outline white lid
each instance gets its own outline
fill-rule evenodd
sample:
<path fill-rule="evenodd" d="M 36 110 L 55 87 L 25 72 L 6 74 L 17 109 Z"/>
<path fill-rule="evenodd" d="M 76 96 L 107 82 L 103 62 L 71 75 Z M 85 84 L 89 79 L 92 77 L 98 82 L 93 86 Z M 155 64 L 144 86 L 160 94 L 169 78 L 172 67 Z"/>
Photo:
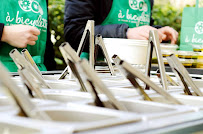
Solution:
<path fill-rule="evenodd" d="M 203 47 L 203 45 L 192 44 L 193 49 L 202 49 Z"/>
<path fill-rule="evenodd" d="M 160 43 L 161 47 L 172 48 L 176 48 L 177 50 L 178 46 L 177 44 L 164 43 Z"/>
<path fill-rule="evenodd" d="M 144 46 L 142 45 L 147 46 L 148 44 L 148 40 L 139 40 L 131 39 L 117 38 L 103 38 L 105 44 L 112 45 L 135 45 Z"/>
<path fill-rule="evenodd" d="M 194 54 L 194 52 L 192 51 L 178 51 L 178 55 L 189 55 L 189 56 Z"/>
<path fill-rule="evenodd" d="M 179 58 L 180 62 L 183 63 L 194 63 L 194 60 L 192 59 L 183 59 Z"/>

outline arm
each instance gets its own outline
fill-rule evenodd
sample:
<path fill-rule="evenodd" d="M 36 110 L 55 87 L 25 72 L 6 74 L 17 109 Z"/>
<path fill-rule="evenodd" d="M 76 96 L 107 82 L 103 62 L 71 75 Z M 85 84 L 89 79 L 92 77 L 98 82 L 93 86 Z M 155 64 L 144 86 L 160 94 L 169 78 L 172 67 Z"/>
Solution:
<path fill-rule="evenodd" d="M 64 31 L 66 42 L 67 40 L 76 51 L 77 49 L 83 32 L 86 25 L 87 20 L 95 20 L 95 35 L 100 33 L 103 37 L 122 38 L 126 38 L 126 32 L 128 28 L 128 25 L 124 24 L 120 24 L 106 25 L 104 26 L 100 25 L 104 20 L 108 14 L 111 8 L 111 6 L 112 0 L 107 0 L 103 1 L 99 0 L 66 0 L 65 11 L 65 24 Z M 88 51 L 88 45 L 84 45 L 86 46 L 84 51 Z"/>
<path fill-rule="evenodd" d="M 3 35 L 4 24 L 2 23 L 0 23 L 0 43 L 1 45 L 2 33 Z"/>
<path fill-rule="evenodd" d="M 48 71 L 52 70 L 56 70 L 56 63 L 54 59 L 55 55 L 53 47 L 53 43 L 51 41 L 51 35 L 49 27 L 49 22 L 48 20 L 47 32 L 47 36 L 46 47 L 44 57 L 44 63 Z M 48 10 L 48 0 L 46 0 L 47 2 L 47 12 Z"/>

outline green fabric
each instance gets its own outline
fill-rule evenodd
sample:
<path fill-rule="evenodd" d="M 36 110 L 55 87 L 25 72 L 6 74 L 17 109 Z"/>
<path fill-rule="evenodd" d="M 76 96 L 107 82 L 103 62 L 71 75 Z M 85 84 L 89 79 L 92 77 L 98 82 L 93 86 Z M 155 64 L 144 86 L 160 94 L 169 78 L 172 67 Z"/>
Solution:
<path fill-rule="evenodd" d="M 1 15 L 0 19 L 0 23 L 4 23 L 6 27 L 7 26 L 19 24 L 35 26 L 36 27 L 40 30 L 40 35 L 38 36 L 38 40 L 36 41 L 36 45 L 32 46 L 28 45 L 26 48 L 30 53 L 41 71 L 46 71 L 46 68 L 44 64 L 43 65 L 44 59 L 44 55 L 46 46 L 47 32 L 47 5 L 46 0 L 1 0 L 0 9 L 2 9 L 0 15 Z M 13 47 L 6 43 L 2 43 L 0 47 L 0 61 L 12 72 L 16 72 L 17 68 L 12 59 L 10 58 L 9 53 L 15 47 Z M 20 51 L 23 49 L 17 49 Z"/>
<path fill-rule="evenodd" d="M 124 24 L 122 23 L 128 24 L 130 28 L 146 25 L 150 25 L 150 21 L 151 9 L 150 0 L 113 0 L 112 7 L 108 15 L 104 21 L 103 20 L 102 25 L 115 24 Z M 80 57 L 83 58 L 89 59 L 89 54 L 83 52 Z M 103 61 L 104 59 L 104 57 L 99 54 L 97 60 L 98 61 Z"/>
<path fill-rule="evenodd" d="M 102 24 L 102 25 L 113 24 L 121 24 L 125 23 L 128 24 L 130 28 L 146 25 L 150 25 L 150 21 L 151 9 L 150 0 L 113 0 L 113 2 L 112 7 L 108 15 Z"/>
<path fill-rule="evenodd" d="M 86 52 L 82 52 L 80 56 L 81 59 L 85 59 L 89 60 L 89 53 Z"/>
<path fill-rule="evenodd" d="M 89 60 L 89 53 L 85 52 L 82 52 L 80 56 L 81 59 L 85 59 Z M 97 60 L 98 61 L 104 61 L 104 59 L 103 55 L 98 55 Z"/>
<path fill-rule="evenodd" d="M 196 7 L 185 7 L 183 11 L 182 21 L 181 28 L 181 33 L 180 48 L 181 50 L 192 51 L 193 49 L 192 45 L 203 45 L 203 12 L 203 8 L 199 8 L 198 6 L 199 1 L 197 0 L 196 1 Z"/>

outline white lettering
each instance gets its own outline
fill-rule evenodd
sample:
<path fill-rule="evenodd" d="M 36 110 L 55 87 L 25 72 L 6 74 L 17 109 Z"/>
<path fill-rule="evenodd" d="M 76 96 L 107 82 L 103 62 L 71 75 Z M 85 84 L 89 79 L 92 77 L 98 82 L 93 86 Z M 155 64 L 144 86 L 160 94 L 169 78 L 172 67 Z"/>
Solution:
<path fill-rule="evenodd" d="M 18 18 L 19 14 L 19 11 L 17 11 L 16 19 L 16 23 L 19 24 L 23 24 L 21 20 L 22 20 L 19 16 Z M 23 18 L 23 17 L 22 16 L 22 18 Z"/>
<path fill-rule="evenodd" d="M 124 18 L 125 16 L 126 15 L 122 15 L 122 11 L 120 9 L 119 11 L 118 18 Z"/>
<path fill-rule="evenodd" d="M 149 23 L 150 21 L 149 15 L 145 14 L 145 12 L 142 12 L 141 16 L 133 15 L 129 13 L 129 9 L 127 9 L 126 16 L 126 17 L 128 20 L 137 21 L 137 24 L 135 25 L 139 26 L 140 22 L 145 22 Z"/>
<path fill-rule="evenodd" d="M 190 40 L 188 36 L 186 36 L 185 41 L 186 43 L 190 42 Z"/>
<path fill-rule="evenodd" d="M 203 43 L 203 39 L 201 38 L 197 38 L 196 39 L 195 34 L 193 34 L 192 41 L 192 43 Z"/>
<path fill-rule="evenodd" d="M 15 19 L 13 17 L 12 20 L 8 11 L 7 13 L 6 22 L 11 22 Z"/>
<path fill-rule="evenodd" d="M 20 17 L 19 15 L 19 11 L 17 11 L 16 18 L 15 19 L 10 17 L 9 12 L 7 14 L 9 15 L 6 17 L 6 21 L 9 22 L 11 22 L 15 20 L 16 24 L 20 24 L 27 25 L 35 26 L 47 29 L 47 19 L 42 18 L 42 17 L 40 14 L 39 17 L 38 16 L 37 20 L 32 20 L 29 18 Z"/>

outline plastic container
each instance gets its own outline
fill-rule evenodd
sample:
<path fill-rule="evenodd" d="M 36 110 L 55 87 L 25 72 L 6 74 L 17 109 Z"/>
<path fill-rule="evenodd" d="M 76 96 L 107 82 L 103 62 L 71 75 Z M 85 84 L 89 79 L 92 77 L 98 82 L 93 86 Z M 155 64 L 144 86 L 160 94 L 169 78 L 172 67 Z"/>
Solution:
<path fill-rule="evenodd" d="M 167 57 L 174 53 L 175 52 L 169 51 L 163 51 L 161 52 L 163 57 Z"/>
<path fill-rule="evenodd" d="M 197 61 L 197 68 L 203 68 L 203 52 L 199 53 L 198 52 Z"/>
<path fill-rule="evenodd" d="M 200 52 L 193 52 L 192 58 L 194 61 L 192 65 L 192 68 L 197 68 L 197 61 L 198 57 L 200 54 Z"/>
<path fill-rule="evenodd" d="M 161 52 L 164 58 L 165 57 L 170 56 L 172 54 L 176 54 L 176 50 L 178 49 L 178 45 L 174 44 L 165 43 L 161 43 L 160 45 L 161 49 Z M 153 50 L 153 56 L 151 57 L 156 58 L 157 57 L 156 54 L 155 50 L 154 52 Z"/>
<path fill-rule="evenodd" d="M 163 51 L 167 50 L 168 51 L 173 51 L 173 52 L 177 50 L 178 49 L 178 45 L 174 44 L 165 43 L 161 43 L 160 45 L 161 47 L 162 52 Z"/>
<path fill-rule="evenodd" d="M 192 57 L 194 53 L 193 51 L 178 51 L 178 57 L 182 59 L 192 59 Z"/>
<path fill-rule="evenodd" d="M 163 58 L 163 61 L 165 65 L 168 65 L 168 60 L 165 58 Z"/>
<path fill-rule="evenodd" d="M 128 39 L 110 38 L 104 38 L 104 43 L 106 47 L 108 53 L 110 57 L 111 58 L 114 54 L 118 55 L 121 59 L 126 61 L 130 63 L 131 64 L 140 64 L 145 65 L 146 63 L 147 55 L 148 45 L 148 41 L 146 40 L 138 40 Z"/>
<path fill-rule="evenodd" d="M 179 58 L 180 62 L 182 63 L 184 67 L 188 68 L 192 67 L 192 66 L 194 62 L 194 60 L 192 59 L 183 59 Z"/>
<path fill-rule="evenodd" d="M 193 47 L 193 51 L 196 52 L 202 52 L 203 50 L 203 46 L 201 45 L 193 44 L 192 47 Z"/>

